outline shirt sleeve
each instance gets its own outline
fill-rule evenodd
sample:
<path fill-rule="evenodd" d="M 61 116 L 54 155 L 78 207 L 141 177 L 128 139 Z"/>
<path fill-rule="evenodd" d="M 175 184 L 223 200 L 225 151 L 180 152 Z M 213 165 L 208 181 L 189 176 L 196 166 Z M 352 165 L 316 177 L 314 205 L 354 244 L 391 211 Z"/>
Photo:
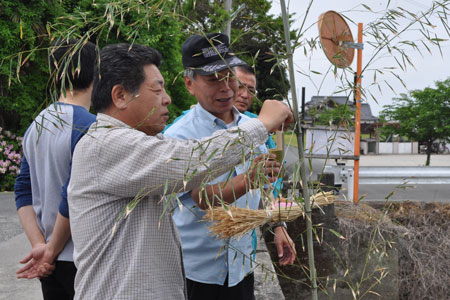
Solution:
<path fill-rule="evenodd" d="M 138 195 L 166 195 L 172 193 L 182 193 L 199 186 L 204 180 L 208 181 L 220 175 L 241 162 L 243 157 L 250 156 L 250 152 L 267 139 L 267 130 L 259 120 L 255 119 L 232 129 L 217 131 L 212 137 L 208 137 L 201 140 L 180 140 L 165 138 L 161 134 L 155 137 L 146 135 L 138 131 L 125 128 L 111 129 L 106 133 L 96 137 L 95 131 L 83 139 L 82 147 L 77 146 L 74 156 L 76 163 L 72 171 L 80 181 L 84 182 L 83 175 L 87 172 L 98 172 L 96 176 L 99 181 L 100 192 L 106 192 L 121 197 L 134 197 Z M 99 166 L 95 170 L 89 168 L 92 157 L 96 159 L 95 164 Z M 89 154 L 86 162 L 86 151 L 96 152 Z M 78 183 L 77 188 L 88 183 Z"/>
<path fill-rule="evenodd" d="M 92 123 L 96 121 L 96 116 L 90 113 L 82 107 L 74 106 L 73 117 L 73 125 L 71 137 L 71 156 L 72 158 L 76 145 L 81 138 L 87 131 Z M 67 196 L 67 189 L 70 181 L 70 177 L 72 165 L 72 159 L 70 162 L 69 174 L 65 184 L 62 189 L 61 195 L 62 199 L 59 206 L 59 211 L 62 216 L 69 218 L 69 210 Z"/>
<path fill-rule="evenodd" d="M 16 179 L 14 187 L 16 207 L 17 210 L 24 206 L 32 205 L 32 193 L 31 184 L 30 171 L 28 163 L 24 154 L 21 164 L 20 173 Z"/>
<path fill-rule="evenodd" d="M 276 145 L 271 135 L 270 134 L 266 142 L 266 146 L 268 149 L 272 149 L 276 148 Z"/>

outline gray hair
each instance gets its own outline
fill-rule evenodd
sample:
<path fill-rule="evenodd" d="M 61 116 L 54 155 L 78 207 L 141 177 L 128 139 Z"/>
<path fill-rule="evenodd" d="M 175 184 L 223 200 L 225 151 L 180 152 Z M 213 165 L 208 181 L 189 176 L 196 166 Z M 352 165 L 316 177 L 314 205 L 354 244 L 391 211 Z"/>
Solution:
<path fill-rule="evenodd" d="M 195 73 L 193 69 L 185 69 L 184 72 L 184 76 L 191 78 L 189 79 L 195 80 Z"/>

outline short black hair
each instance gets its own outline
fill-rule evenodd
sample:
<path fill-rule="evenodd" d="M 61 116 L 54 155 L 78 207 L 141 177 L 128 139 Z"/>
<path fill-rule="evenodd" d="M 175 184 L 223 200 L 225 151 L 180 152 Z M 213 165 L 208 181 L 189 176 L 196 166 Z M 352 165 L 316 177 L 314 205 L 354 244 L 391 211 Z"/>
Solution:
<path fill-rule="evenodd" d="M 52 77 L 54 76 L 56 88 L 60 91 L 62 87 L 67 90 L 72 85 L 73 90 L 82 90 L 87 88 L 92 84 L 94 75 L 94 66 L 97 56 L 97 47 L 91 42 L 82 43 L 78 40 L 72 39 L 63 41 L 59 41 L 55 43 L 50 47 L 49 60 Z"/>
<path fill-rule="evenodd" d="M 247 64 L 243 65 L 240 65 L 236 67 L 238 68 L 245 73 L 246 73 L 250 74 L 255 75 L 255 73 L 254 68 L 250 66 Z"/>
<path fill-rule="evenodd" d="M 97 112 L 104 112 L 112 103 L 111 90 L 116 85 L 122 85 L 125 90 L 134 94 L 138 92 L 140 86 L 145 79 L 144 66 L 152 64 L 159 67 L 162 61 L 161 55 L 157 50 L 147 46 L 136 44 L 121 43 L 109 45 L 103 48 L 100 53 L 100 59 L 96 65 L 94 71 L 95 76 L 94 81 L 94 85 L 92 95 L 92 105 Z"/>

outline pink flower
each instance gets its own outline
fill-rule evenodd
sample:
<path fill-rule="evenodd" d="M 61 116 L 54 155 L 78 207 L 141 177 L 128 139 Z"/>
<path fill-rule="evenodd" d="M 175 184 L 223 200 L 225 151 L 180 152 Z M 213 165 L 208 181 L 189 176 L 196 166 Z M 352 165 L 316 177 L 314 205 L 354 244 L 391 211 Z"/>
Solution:
<path fill-rule="evenodd" d="M 0 168 L 0 172 L 1 174 L 5 174 L 7 169 L 5 168 Z"/>

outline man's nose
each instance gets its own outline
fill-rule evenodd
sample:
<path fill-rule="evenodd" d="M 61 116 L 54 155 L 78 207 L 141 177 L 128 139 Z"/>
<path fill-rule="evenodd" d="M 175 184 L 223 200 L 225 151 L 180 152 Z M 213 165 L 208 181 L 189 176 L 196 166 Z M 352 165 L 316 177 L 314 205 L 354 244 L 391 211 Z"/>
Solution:
<path fill-rule="evenodd" d="M 171 104 L 171 99 L 170 97 L 164 89 L 164 93 L 165 95 L 163 97 L 163 105 L 167 105 L 166 106 L 170 104 Z"/>
<path fill-rule="evenodd" d="M 248 99 L 249 97 L 249 93 L 248 89 L 244 87 L 245 88 L 241 88 L 240 91 L 240 96 L 243 98 Z"/>
<path fill-rule="evenodd" d="M 225 91 L 227 91 L 231 89 L 231 85 L 232 81 L 230 78 L 223 78 L 225 79 L 221 80 L 221 89 Z"/>

